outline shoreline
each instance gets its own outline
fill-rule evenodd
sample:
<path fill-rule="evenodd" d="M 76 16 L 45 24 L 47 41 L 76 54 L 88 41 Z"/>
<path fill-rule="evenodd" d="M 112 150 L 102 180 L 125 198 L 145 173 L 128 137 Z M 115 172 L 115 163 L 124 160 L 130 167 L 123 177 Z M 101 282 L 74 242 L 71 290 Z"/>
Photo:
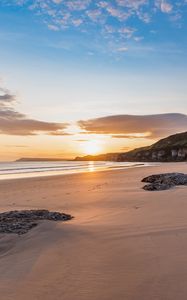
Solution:
<path fill-rule="evenodd" d="M 85 173 L 90 173 L 110 171 L 127 170 L 132 168 L 147 167 L 158 166 L 162 164 L 160 163 L 146 163 L 148 162 L 143 163 L 139 162 L 141 163 L 133 163 L 132 165 L 128 166 L 129 165 L 123 166 L 115 166 L 95 167 L 95 169 L 94 170 L 94 165 L 91 165 L 86 169 L 71 171 L 73 170 L 65 171 L 56 171 L 58 170 L 50 171 L 41 171 L 29 172 L 17 173 L 11 174 L 11 173 L 3 175 L 1 173 L 0 177 L 0 181 L 9 180 L 13 180 L 31 178 L 31 179 L 36 178 L 48 177 L 59 176 L 73 175 Z"/>

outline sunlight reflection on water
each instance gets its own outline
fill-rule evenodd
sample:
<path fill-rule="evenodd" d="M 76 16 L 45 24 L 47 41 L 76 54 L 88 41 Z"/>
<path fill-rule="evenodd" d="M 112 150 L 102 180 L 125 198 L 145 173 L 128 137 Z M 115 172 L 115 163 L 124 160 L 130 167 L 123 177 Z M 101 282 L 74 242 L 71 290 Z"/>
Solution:
<path fill-rule="evenodd" d="M 90 161 L 88 167 L 89 172 L 94 172 L 95 170 L 95 166 L 93 161 Z"/>
<path fill-rule="evenodd" d="M 0 180 L 9 179 L 35 177 L 58 175 L 74 174 L 86 172 L 92 173 L 98 171 L 111 170 L 126 169 L 134 167 L 150 166 L 154 163 L 144 163 L 122 162 L 100 161 L 82 161 L 78 162 L 74 161 L 50 162 L 44 161 L 46 162 L 0 162 Z"/>

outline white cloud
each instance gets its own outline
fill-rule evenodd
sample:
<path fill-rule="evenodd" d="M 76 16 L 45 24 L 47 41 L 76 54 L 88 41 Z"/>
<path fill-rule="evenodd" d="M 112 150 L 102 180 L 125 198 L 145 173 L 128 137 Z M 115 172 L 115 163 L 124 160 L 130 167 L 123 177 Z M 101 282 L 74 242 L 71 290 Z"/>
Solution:
<path fill-rule="evenodd" d="M 146 0 L 116 0 L 117 4 L 121 6 L 126 7 L 132 8 L 136 10 L 137 10 L 142 6 L 146 5 L 149 2 Z"/>
<path fill-rule="evenodd" d="M 139 30 L 141 26 L 137 26 L 133 31 L 128 31 L 129 21 L 135 25 L 137 20 L 146 24 L 150 23 L 155 14 L 162 12 L 163 14 L 171 16 L 166 20 L 173 22 L 177 22 L 182 16 L 182 10 L 186 4 L 186 0 L 177 1 L 165 0 L 151 0 L 153 1 L 145 0 L 94 0 L 0 0 L 3 4 L 24 6 L 31 10 L 39 16 L 48 27 L 49 29 L 54 31 L 63 30 L 67 30 L 73 27 L 78 29 L 80 27 L 80 31 L 87 31 L 95 25 L 99 34 L 103 35 L 110 34 L 107 38 L 108 39 L 120 41 L 123 43 L 122 39 L 133 38 L 133 34 L 135 31 L 142 36 L 142 34 Z"/>
<path fill-rule="evenodd" d="M 135 31 L 135 29 L 134 28 L 126 27 L 122 27 L 120 28 L 119 28 L 118 32 L 126 36 L 127 37 L 132 37 L 132 36 Z"/>
<path fill-rule="evenodd" d="M 116 8 L 112 6 L 108 6 L 107 5 L 106 10 L 109 14 L 111 16 L 119 20 L 119 21 L 123 21 L 128 19 L 130 15 L 130 13 L 118 8 Z"/>
<path fill-rule="evenodd" d="M 80 10 L 84 10 L 88 7 L 91 2 L 91 0 L 74 0 L 72 1 L 66 1 L 65 4 L 70 10 L 75 10 L 79 11 Z"/>
<path fill-rule="evenodd" d="M 62 3 L 62 0 L 54 0 L 52 1 L 56 4 L 58 4 Z"/>
<path fill-rule="evenodd" d="M 179 132 L 186 131 L 187 121 L 187 115 L 183 114 L 175 113 L 167 113 L 169 114 L 141 115 L 116 115 L 87 120 L 82 120 L 78 122 L 80 128 L 88 133 L 93 134 L 103 134 L 110 135 L 116 138 L 131 138 L 129 137 L 138 138 L 146 137 L 149 138 L 160 138 L 170 134 L 173 134 Z"/>
<path fill-rule="evenodd" d="M 164 13 L 171 13 L 173 8 L 173 7 L 170 3 L 163 1 L 161 3 L 161 11 Z"/>
<path fill-rule="evenodd" d="M 48 23 L 48 28 L 53 31 L 59 31 L 59 27 L 55 25 L 49 24 Z"/>
<path fill-rule="evenodd" d="M 99 17 L 102 15 L 102 11 L 99 9 L 95 9 L 93 10 L 89 10 L 88 9 L 87 14 L 92 21 L 98 21 Z"/>
<path fill-rule="evenodd" d="M 173 5 L 169 2 L 166 0 L 155 0 L 155 5 L 162 13 L 166 13 L 167 14 L 172 12 L 173 10 Z"/>
<path fill-rule="evenodd" d="M 73 25 L 77 27 L 79 27 L 83 22 L 83 20 L 81 19 L 74 19 L 76 20 L 72 20 Z"/>
<path fill-rule="evenodd" d="M 126 47 L 121 47 L 116 50 L 119 52 L 124 52 L 128 51 L 128 48 Z"/>
<path fill-rule="evenodd" d="M 17 111 L 15 108 L 16 100 L 16 96 L 14 95 L 8 90 L 0 86 L 0 134 L 13 135 L 18 135 L 22 136 L 42 134 L 53 135 L 65 135 L 69 134 L 64 131 L 69 124 L 65 123 L 60 123 L 40 121 L 35 119 L 30 118 L 26 115 Z"/>

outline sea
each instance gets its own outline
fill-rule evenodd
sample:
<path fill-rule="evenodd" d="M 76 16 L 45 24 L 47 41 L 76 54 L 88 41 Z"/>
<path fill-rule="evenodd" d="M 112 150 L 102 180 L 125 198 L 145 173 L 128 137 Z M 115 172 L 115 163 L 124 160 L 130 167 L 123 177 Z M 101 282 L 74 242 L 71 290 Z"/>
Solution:
<path fill-rule="evenodd" d="M 50 176 L 59 175 L 74 174 L 88 172 L 104 171 L 109 170 L 115 170 L 147 166 L 152 166 L 156 164 L 150 163 L 118 162 L 114 162 L 98 161 L 100 162 L 92 161 L 50 161 L 43 161 L 41 162 L 0 162 L 0 180 L 33 177 Z"/>

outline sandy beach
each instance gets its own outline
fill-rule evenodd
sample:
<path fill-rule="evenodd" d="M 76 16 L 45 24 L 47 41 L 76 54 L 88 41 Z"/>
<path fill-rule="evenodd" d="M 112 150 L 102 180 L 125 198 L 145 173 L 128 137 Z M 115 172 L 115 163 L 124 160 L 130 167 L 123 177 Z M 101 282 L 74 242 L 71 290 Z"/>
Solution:
<path fill-rule="evenodd" d="M 187 187 L 181 186 L 167 191 L 153 192 L 143 191 L 141 179 L 149 175 L 164 172 L 182 172 L 187 173 L 187 163 L 167 163 L 160 166 L 77 174 L 71 175 L 0 181 L 0 211 L 20 209 L 46 209 L 60 211 L 71 214 L 76 218 L 64 223 L 46 221 L 22 236 L 12 235 L 0 235 L 0 300 L 55 300 L 59 299 L 68 300 L 158 300 L 187 300 Z"/>

